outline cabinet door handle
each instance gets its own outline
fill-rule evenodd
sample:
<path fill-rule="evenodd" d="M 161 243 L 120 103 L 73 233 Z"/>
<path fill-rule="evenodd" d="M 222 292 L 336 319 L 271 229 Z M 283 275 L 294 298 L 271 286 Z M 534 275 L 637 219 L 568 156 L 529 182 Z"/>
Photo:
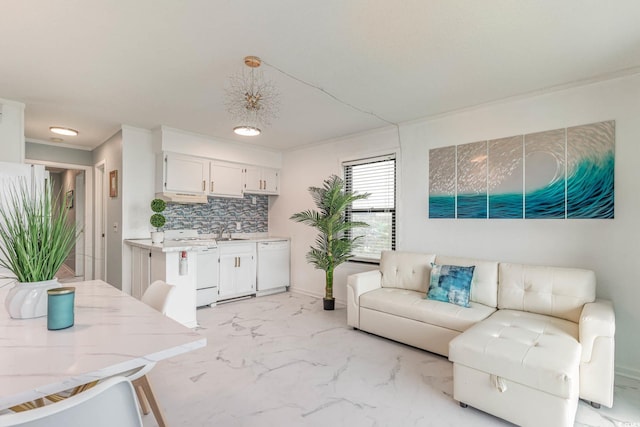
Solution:
<path fill-rule="evenodd" d="M 202 182 L 202 190 L 205 191 L 206 191 L 206 182 L 204 179 Z"/>
<path fill-rule="evenodd" d="M 241 257 L 238 257 L 238 267 L 241 267 Z"/>
<path fill-rule="evenodd" d="M 213 192 L 214 190 L 214 181 L 211 181 L 210 192 Z"/>
<path fill-rule="evenodd" d="M 262 189 L 266 190 L 267 185 L 267 181 L 265 179 L 264 182 L 264 188 Z"/>

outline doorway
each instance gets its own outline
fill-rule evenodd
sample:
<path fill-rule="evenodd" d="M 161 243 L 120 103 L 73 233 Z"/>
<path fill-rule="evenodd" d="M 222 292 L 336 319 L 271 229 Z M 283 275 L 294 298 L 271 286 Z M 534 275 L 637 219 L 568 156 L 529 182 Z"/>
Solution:
<path fill-rule="evenodd" d="M 25 160 L 25 163 L 45 165 L 46 174 L 51 182 L 54 196 L 59 208 L 62 204 L 67 210 L 69 220 L 74 221 L 78 232 L 78 239 L 57 275 L 60 282 L 69 282 L 93 279 L 93 264 L 94 260 L 93 247 L 93 220 L 92 216 L 93 208 L 91 201 L 93 197 L 93 168 L 89 166 L 34 160 Z"/>

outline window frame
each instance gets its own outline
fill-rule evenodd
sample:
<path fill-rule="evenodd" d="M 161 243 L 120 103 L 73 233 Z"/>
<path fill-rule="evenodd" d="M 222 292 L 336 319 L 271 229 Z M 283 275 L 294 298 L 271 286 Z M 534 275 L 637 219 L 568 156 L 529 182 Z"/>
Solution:
<path fill-rule="evenodd" d="M 377 154 L 350 159 L 341 161 L 343 176 L 345 183 L 345 191 L 352 191 L 352 181 L 348 177 L 347 168 L 355 166 L 393 160 L 394 173 L 393 182 L 393 208 L 382 208 L 352 209 L 351 204 L 346 211 L 345 218 L 346 222 L 352 219 L 352 212 L 373 213 L 382 213 L 391 212 L 391 247 L 383 250 L 396 250 L 397 244 L 398 228 L 397 213 L 398 215 L 399 173 L 399 156 L 397 152 L 393 151 L 387 151 L 382 154 Z M 354 256 L 347 262 L 371 264 L 380 264 L 380 257 L 375 258 L 369 257 Z M 346 233 L 351 238 L 351 229 Z"/>

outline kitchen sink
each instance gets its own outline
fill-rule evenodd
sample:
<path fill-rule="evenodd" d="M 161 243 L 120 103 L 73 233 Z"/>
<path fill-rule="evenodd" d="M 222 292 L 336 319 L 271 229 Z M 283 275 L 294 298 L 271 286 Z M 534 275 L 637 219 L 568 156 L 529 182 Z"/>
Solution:
<path fill-rule="evenodd" d="M 248 240 L 250 239 L 244 238 L 239 238 L 236 237 L 232 238 L 217 238 L 216 241 L 239 241 Z"/>

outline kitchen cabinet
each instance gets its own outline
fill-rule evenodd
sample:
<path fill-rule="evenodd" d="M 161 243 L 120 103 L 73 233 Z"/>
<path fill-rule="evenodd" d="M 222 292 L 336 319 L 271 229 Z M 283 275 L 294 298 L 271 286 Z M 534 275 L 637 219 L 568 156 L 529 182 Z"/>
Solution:
<path fill-rule="evenodd" d="M 230 163 L 213 160 L 209 162 L 209 195 L 223 197 L 243 197 L 243 167 L 239 164 Z"/>
<path fill-rule="evenodd" d="M 131 247 L 132 260 L 131 267 L 131 295 L 135 298 L 140 299 L 150 284 L 151 258 L 151 250 L 149 249 L 138 247 Z"/>
<path fill-rule="evenodd" d="M 206 193 L 207 182 L 209 177 L 209 160 L 197 157 L 173 153 L 165 153 L 163 156 L 163 163 L 162 168 L 163 174 L 162 191 L 175 193 L 196 194 L 201 195 Z"/>
<path fill-rule="evenodd" d="M 275 169 L 253 166 L 247 166 L 244 170 L 244 193 L 263 194 L 270 194 L 275 195 L 279 194 L 279 171 Z"/>
<path fill-rule="evenodd" d="M 219 246 L 219 296 L 219 300 L 228 299 L 255 294 L 256 290 L 256 243 L 235 243 L 224 244 Z"/>
<path fill-rule="evenodd" d="M 166 315 L 188 327 L 192 328 L 197 326 L 196 311 L 196 303 L 197 251 L 183 251 L 175 250 L 165 252 L 161 246 L 151 244 L 149 240 L 144 241 L 126 240 L 131 249 L 131 295 L 139 300 L 151 283 L 156 280 L 162 280 L 175 286 L 172 297 L 166 309 Z M 184 255 L 186 268 L 180 269 L 181 259 Z"/>

